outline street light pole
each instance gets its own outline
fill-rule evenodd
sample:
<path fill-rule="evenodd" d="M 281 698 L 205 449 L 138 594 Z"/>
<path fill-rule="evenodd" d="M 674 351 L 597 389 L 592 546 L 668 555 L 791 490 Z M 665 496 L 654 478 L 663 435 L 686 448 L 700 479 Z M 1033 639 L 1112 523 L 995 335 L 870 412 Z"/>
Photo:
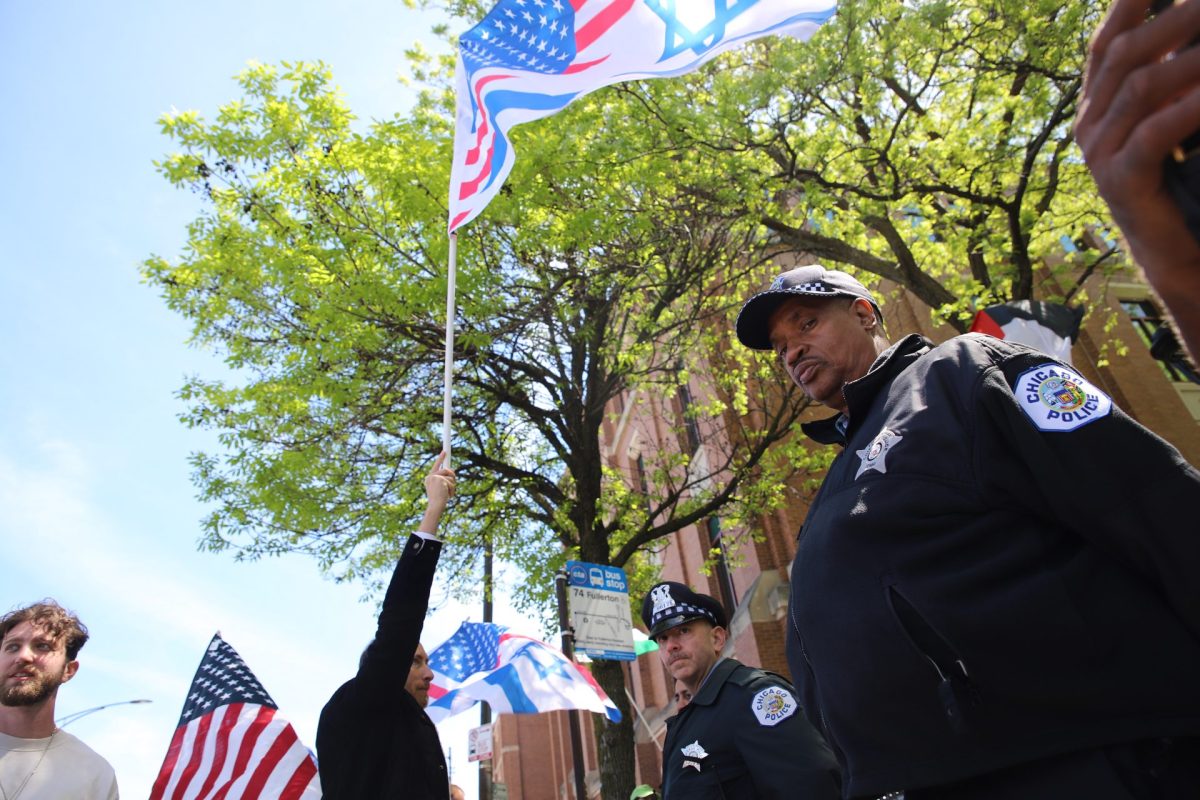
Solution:
<path fill-rule="evenodd" d="M 153 702 L 149 699 L 135 699 L 131 700 L 121 701 L 106 704 L 87 709 L 67 715 L 56 721 L 57 728 L 61 728 L 95 712 L 115 706 L 130 704 L 145 704 Z"/>

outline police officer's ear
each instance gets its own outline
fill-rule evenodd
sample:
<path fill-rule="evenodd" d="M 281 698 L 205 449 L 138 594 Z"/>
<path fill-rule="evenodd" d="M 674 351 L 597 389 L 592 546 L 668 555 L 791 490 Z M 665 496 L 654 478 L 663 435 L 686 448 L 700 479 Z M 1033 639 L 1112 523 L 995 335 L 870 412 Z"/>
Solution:
<path fill-rule="evenodd" d="M 870 302 L 862 298 L 853 298 L 850 309 L 855 316 L 859 324 L 869 333 L 874 333 L 878 327 L 879 321 L 875 311 Z"/>
<path fill-rule="evenodd" d="M 714 626 L 712 629 L 713 641 L 717 652 L 719 653 L 723 651 L 728 639 L 728 632 L 723 626 Z"/>

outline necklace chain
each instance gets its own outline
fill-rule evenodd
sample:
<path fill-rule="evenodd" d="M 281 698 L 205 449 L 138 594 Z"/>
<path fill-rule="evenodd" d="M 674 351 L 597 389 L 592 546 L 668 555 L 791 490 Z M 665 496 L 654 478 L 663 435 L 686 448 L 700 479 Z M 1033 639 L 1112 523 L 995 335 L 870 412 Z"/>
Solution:
<path fill-rule="evenodd" d="M 46 744 L 38 760 L 30 772 L 19 785 L 13 795 L 9 796 L 2 783 L 0 783 L 0 796 L 5 800 L 17 800 L 33 776 L 40 767 L 46 756 L 55 736 L 59 730 L 56 727 L 48 739 Z"/>

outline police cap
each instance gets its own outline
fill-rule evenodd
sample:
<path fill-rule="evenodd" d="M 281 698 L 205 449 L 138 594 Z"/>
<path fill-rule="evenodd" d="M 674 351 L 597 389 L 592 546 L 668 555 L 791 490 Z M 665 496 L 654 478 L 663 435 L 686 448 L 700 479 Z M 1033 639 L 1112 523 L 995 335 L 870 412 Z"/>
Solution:
<path fill-rule="evenodd" d="M 736 335 L 744 346 L 758 350 L 771 350 L 768 324 L 771 315 L 789 296 L 805 296 L 821 298 L 847 297 L 864 299 L 872 306 L 879 321 L 883 322 L 883 316 L 875 297 L 855 278 L 847 273 L 828 269 L 818 264 L 793 268 L 779 275 L 767 289 L 753 296 L 743 305 L 735 324 Z"/>
<path fill-rule="evenodd" d="M 716 627 L 727 627 L 726 611 L 716 599 L 708 595 L 695 592 L 681 582 L 665 581 L 655 585 L 643 600 L 641 617 L 649 632 L 649 639 L 654 640 L 665 631 L 689 621 L 704 619 Z"/>

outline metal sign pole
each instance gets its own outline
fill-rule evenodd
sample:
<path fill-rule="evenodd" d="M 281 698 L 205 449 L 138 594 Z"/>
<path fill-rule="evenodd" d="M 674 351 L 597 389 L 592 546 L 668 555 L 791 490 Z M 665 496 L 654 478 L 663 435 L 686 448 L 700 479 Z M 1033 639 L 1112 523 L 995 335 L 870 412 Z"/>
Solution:
<path fill-rule="evenodd" d="M 561 640 L 563 653 L 570 661 L 574 662 L 574 634 L 569 622 L 569 615 L 567 605 L 566 589 L 568 577 L 565 571 L 559 571 L 555 578 Z M 584 777 L 584 766 L 581 734 L 578 710 L 569 710 L 569 719 L 575 778 L 575 800 L 587 800 Z"/>

